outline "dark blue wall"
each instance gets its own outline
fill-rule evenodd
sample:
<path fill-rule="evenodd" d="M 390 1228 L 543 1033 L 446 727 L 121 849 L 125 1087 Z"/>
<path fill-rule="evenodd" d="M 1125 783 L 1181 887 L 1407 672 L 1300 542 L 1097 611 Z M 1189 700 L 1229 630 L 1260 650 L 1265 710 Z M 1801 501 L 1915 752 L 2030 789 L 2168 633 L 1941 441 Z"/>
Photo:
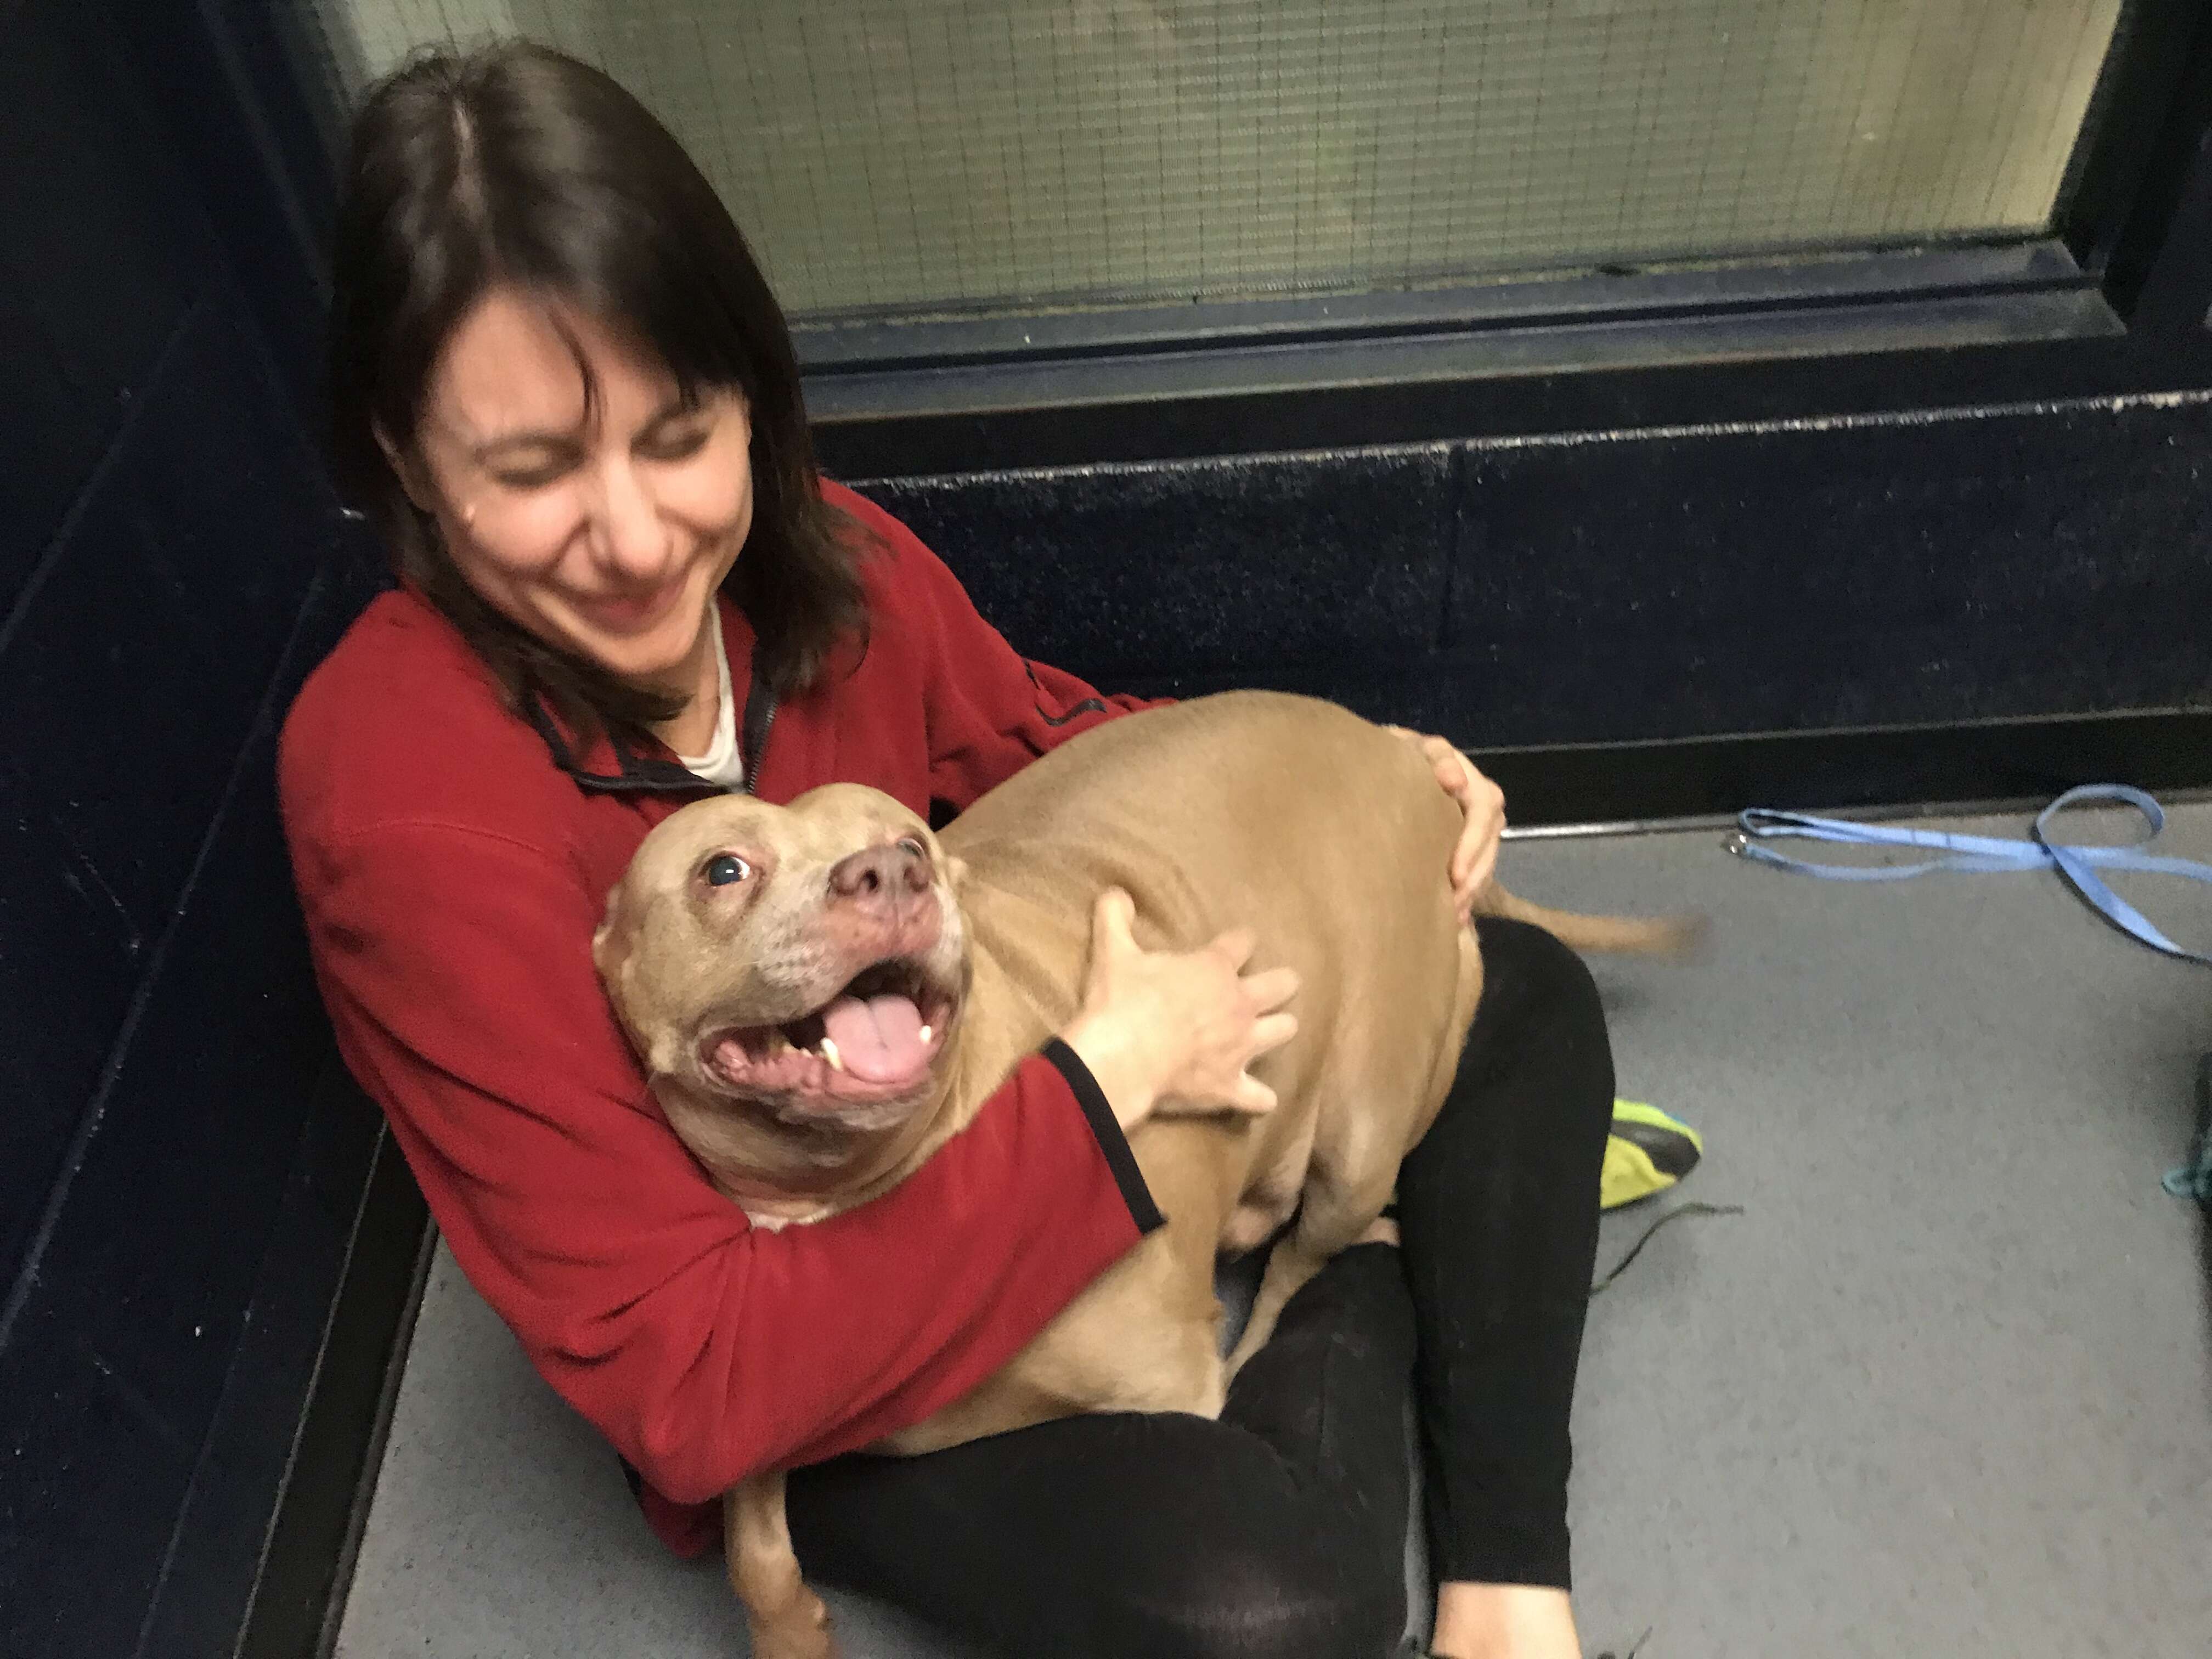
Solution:
<path fill-rule="evenodd" d="M 860 483 L 943 553 L 994 621 L 1025 651 L 1113 689 L 1184 695 L 1245 684 L 1310 691 L 1485 749 L 2129 710 L 2212 703 L 2212 401 L 2193 395 L 2138 401 L 1647 433 L 1593 434 L 1308 454 L 877 480 Z"/>
<path fill-rule="evenodd" d="M 301 332 L 319 305 L 302 240 L 250 143 L 227 135 L 204 15 L 186 5 L 114 13 L 62 0 L 0 0 L 0 1651 L 11 1658 L 228 1652 L 251 1587 L 378 1130 L 366 1103 L 342 1086 L 308 973 L 273 807 L 273 728 L 299 678 L 363 599 L 369 580 L 338 554 L 343 528 L 305 434 Z M 191 83 L 200 115 L 182 129 L 167 120 L 161 76 Z"/>

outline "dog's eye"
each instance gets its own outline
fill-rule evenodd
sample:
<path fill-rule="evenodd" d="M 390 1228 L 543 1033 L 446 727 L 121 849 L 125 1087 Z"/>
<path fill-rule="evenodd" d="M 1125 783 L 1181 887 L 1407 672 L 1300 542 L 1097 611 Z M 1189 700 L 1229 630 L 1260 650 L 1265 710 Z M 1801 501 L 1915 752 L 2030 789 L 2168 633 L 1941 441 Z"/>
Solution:
<path fill-rule="evenodd" d="M 901 848 L 912 853 L 919 857 L 927 858 L 927 848 L 918 836 L 908 836 L 902 838 L 897 844 Z"/>
<path fill-rule="evenodd" d="M 703 866 L 702 872 L 708 884 L 717 886 L 734 884 L 745 879 L 750 873 L 750 866 L 742 859 L 732 854 L 723 853 L 712 857 Z"/>

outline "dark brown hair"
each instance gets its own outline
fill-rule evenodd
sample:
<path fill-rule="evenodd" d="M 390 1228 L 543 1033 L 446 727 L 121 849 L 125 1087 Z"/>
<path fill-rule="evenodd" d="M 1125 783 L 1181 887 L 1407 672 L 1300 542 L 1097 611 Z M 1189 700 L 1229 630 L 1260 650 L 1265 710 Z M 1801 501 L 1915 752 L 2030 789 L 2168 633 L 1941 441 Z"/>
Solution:
<path fill-rule="evenodd" d="M 380 526 L 399 577 L 417 587 L 462 632 L 516 702 L 542 696 L 580 733 L 606 727 L 633 736 L 680 710 L 682 701 L 629 685 L 592 663 L 537 638 L 477 596 L 454 566 L 432 517 L 413 505 L 377 436 L 411 451 L 432 372 L 452 330 L 490 287 L 501 283 L 574 305 L 657 351 L 686 399 L 734 387 L 750 404 L 755 516 L 744 548 L 722 586 L 754 625 L 757 668 L 781 695 L 800 690 L 820 677 L 840 637 L 866 638 L 866 611 L 855 563 L 864 532 L 820 497 L 794 354 L 782 313 L 726 207 L 676 140 L 638 101 L 599 70 L 546 47 L 511 40 L 461 54 L 437 50 L 417 56 L 373 87 L 355 121 L 337 223 L 329 347 L 333 459 L 341 486 Z"/>

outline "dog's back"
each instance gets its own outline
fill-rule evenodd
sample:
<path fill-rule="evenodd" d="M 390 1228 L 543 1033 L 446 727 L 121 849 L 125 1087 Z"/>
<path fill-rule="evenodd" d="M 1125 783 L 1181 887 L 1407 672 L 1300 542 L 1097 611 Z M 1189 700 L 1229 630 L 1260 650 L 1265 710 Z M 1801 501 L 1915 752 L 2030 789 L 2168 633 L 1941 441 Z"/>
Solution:
<path fill-rule="evenodd" d="M 1309 988 L 1347 975 L 1358 957 L 1382 958 L 1385 976 L 1450 984 L 1459 940 L 1443 874 L 1460 817 L 1413 746 L 1332 704 L 1282 694 L 1237 691 L 1122 718 L 1054 750 L 979 801 L 941 834 L 944 846 L 969 866 L 960 897 L 972 921 L 991 928 L 1006 915 L 1015 954 L 1036 963 L 1023 978 L 1056 1024 L 1072 1012 L 1087 942 L 1091 902 L 1101 890 L 1118 884 L 1136 900 L 1138 942 L 1151 947 L 1193 949 L 1227 927 L 1251 926 L 1260 936 L 1255 967 L 1295 966 Z M 1388 918 L 1393 934 L 1381 939 L 1373 923 Z"/>

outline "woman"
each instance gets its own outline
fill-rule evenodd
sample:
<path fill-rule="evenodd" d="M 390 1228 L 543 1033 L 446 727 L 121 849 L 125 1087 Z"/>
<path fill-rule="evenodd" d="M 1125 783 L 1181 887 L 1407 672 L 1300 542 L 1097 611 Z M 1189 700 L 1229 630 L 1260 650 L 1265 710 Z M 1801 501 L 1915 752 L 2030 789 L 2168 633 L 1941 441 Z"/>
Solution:
<path fill-rule="evenodd" d="M 1484 922 L 1488 988 L 1450 1103 L 1401 1176 L 1402 1257 L 1387 1223 L 1302 1291 L 1216 1423 L 1172 1415 L 1079 1418 L 909 1462 L 845 1455 L 933 1413 L 997 1367 L 1134 1241 L 1152 1209 L 1121 1139 L 1161 1091 L 1229 1103 L 1249 1093 L 1244 1066 L 1287 1035 L 1288 973 L 1244 976 L 1237 940 L 1182 956 L 1118 946 L 1063 1042 L 1020 1066 L 964 1133 L 884 1200 L 815 1226 L 758 1233 L 708 1184 L 657 1115 L 592 978 L 587 946 L 605 893 L 651 824 L 707 790 L 747 787 L 774 801 L 837 778 L 957 810 L 1055 744 L 1139 705 L 1014 655 L 933 555 L 881 509 L 816 476 L 786 326 L 735 226 L 675 141 L 605 76 L 550 51 L 511 45 L 418 60 L 376 88 L 358 120 L 340 217 L 331 342 L 336 457 L 347 486 L 380 520 L 403 584 L 372 605 L 303 690 L 286 724 L 281 775 L 286 824 L 322 988 L 349 1064 L 385 1110 L 456 1259 L 553 1385 L 622 1453 L 651 1522 L 678 1550 L 712 1547 L 717 1494 L 754 1468 L 792 1464 L 791 1522 L 807 1569 L 1017 1651 L 1108 1655 L 1375 1656 L 1397 1639 L 1407 1482 L 1399 1401 L 1413 1373 L 1428 1457 L 1438 1654 L 1553 1659 L 1578 1653 L 1567 1599 L 1567 1420 L 1593 1249 L 1612 1068 L 1594 988 L 1576 958 L 1538 931 Z M 1503 817 L 1498 792 L 1444 744 L 1423 739 L 1468 821 L 1450 873 L 1462 913 L 1491 871 Z"/>

